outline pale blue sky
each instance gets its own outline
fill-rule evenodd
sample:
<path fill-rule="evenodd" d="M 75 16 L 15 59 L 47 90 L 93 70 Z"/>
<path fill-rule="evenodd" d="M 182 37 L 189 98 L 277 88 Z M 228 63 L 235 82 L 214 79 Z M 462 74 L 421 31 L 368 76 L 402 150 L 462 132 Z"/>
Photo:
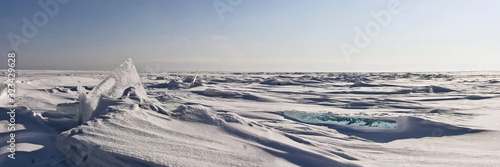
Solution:
<path fill-rule="evenodd" d="M 54 17 L 50 17 L 47 24 L 38 28 L 38 33 L 25 44 L 20 44 L 18 53 L 18 69 L 68 69 L 111 70 L 131 56 L 140 70 L 159 67 L 164 70 L 261 71 L 445 71 L 468 70 L 500 70 L 500 1 L 494 0 L 401 0 L 402 13 L 392 15 L 390 23 L 387 27 L 382 27 L 379 34 L 372 38 L 368 46 L 360 49 L 361 53 L 352 55 L 348 62 L 339 46 L 342 42 L 353 45 L 356 27 L 363 29 L 367 23 L 377 20 L 369 13 L 388 9 L 389 0 L 255 0 L 245 0 L 223 14 L 224 20 L 220 19 L 212 1 L 190 0 L 177 1 L 151 0 L 136 1 L 128 0 L 73 0 L 59 7 L 59 11 Z M 26 1 L 6 0 L 0 2 L 0 48 L 5 56 L 1 56 L 0 60 L 6 62 L 7 52 L 14 50 L 6 34 L 11 32 L 22 36 L 23 16 L 32 21 L 35 13 L 43 10 L 36 0 Z M 227 0 L 217 0 L 224 4 L 230 5 Z M 0 68 L 6 68 L 6 63 L 0 63 Z"/>

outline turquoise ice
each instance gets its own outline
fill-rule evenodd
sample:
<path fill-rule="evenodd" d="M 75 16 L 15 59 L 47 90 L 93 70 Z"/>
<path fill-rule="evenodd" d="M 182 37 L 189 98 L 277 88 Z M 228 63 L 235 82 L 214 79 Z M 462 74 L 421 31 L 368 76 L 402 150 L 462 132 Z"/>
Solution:
<path fill-rule="evenodd" d="M 380 128 L 397 128 L 397 122 L 394 120 L 389 120 L 370 118 L 345 117 L 332 114 L 333 113 L 311 113 L 292 111 L 286 111 L 284 114 L 287 116 L 305 123 L 326 124 L 344 125 L 353 126 L 369 127 Z"/>

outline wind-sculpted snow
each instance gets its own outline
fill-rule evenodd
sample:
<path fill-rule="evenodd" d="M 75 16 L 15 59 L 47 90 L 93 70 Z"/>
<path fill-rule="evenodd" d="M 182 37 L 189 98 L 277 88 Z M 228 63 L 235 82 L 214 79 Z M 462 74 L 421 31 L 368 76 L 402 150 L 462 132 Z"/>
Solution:
<path fill-rule="evenodd" d="M 202 107 L 181 105 L 169 116 L 136 107 L 133 101 L 123 99 L 113 105 L 109 106 L 107 114 L 99 116 L 84 124 L 62 133 L 56 141 L 57 146 L 67 157 L 80 166 L 222 166 L 290 166 L 295 164 L 305 166 L 315 166 L 328 164 L 334 166 L 357 166 L 340 158 L 330 157 L 331 155 L 311 150 L 299 143 L 295 142 L 279 132 L 265 127 L 256 122 L 233 113 L 218 113 Z"/>
<path fill-rule="evenodd" d="M 292 80 L 285 78 L 281 78 L 278 77 L 274 78 L 269 78 L 262 82 L 261 83 L 261 84 L 274 85 L 298 85 L 301 83 L 297 83 Z"/>
<path fill-rule="evenodd" d="M 19 71 L 17 91 L 19 110 L 19 130 L 20 154 L 17 166 L 72 166 L 74 162 L 80 166 L 337 166 L 496 166 L 500 157 L 498 141 L 500 134 L 498 125 L 500 89 L 497 82 L 500 78 L 499 72 L 388 73 L 285 73 L 259 72 L 255 73 L 199 72 L 195 80 L 196 71 L 147 73 L 138 75 L 130 60 L 113 72 Z M 88 106 L 88 120 L 75 125 L 74 117 L 78 117 L 76 106 Z M 0 122 L 5 123 L 8 115 L 4 115 Z M 0 133 L 2 138 L 9 133 Z M 0 166 L 5 162 L 0 158 Z M 5 152 L 0 152 L 4 158 Z"/>
<path fill-rule="evenodd" d="M 195 82 L 185 82 L 178 80 L 171 80 L 165 83 L 160 83 L 148 84 L 147 87 L 152 88 L 166 88 L 171 90 L 180 89 L 188 89 L 194 87 L 200 86 L 202 85 L 201 83 L 196 81 L 197 80 L 190 80 Z"/>

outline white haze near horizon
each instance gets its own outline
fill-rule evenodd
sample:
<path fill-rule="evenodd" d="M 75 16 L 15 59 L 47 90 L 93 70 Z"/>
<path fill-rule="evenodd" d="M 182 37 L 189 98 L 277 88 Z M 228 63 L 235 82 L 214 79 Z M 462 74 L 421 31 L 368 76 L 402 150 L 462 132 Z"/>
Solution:
<path fill-rule="evenodd" d="M 91 1 L 71 1 L 60 8 L 59 12 L 51 18 L 46 26 L 40 27 L 38 33 L 26 43 L 19 46 L 17 69 L 74 70 L 111 70 L 129 57 L 133 58 L 141 72 L 149 69 L 172 70 L 242 71 L 442 71 L 500 70 L 500 23 L 494 19 L 500 17 L 500 1 L 488 0 L 475 1 L 453 0 L 432 1 L 428 0 L 417 1 L 401 0 L 402 13 L 392 16 L 390 24 L 382 28 L 379 35 L 371 38 L 371 43 L 366 47 L 361 49 L 362 53 L 351 55 L 349 63 L 338 46 L 343 42 L 351 44 L 356 34 L 354 28 L 359 26 L 362 30 L 369 21 L 376 21 L 369 12 L 386 10 L 389 0 L 367 1 L 284 1 L 244 0 L 230 11 L 225 12 L 222 22 L 211 1 L 129 1 L 121 2 L 89 0 Z M 11 1 L 0 1 L 0 48 L 6 56 L 0 56 L 1 62 L 6 62 L 7 52 L 13 48 L 5 34 L 12 32 L 21 35 L 22 17 L 26 17 L 30 20 L 34 13 L 42 10 L 36 1 Z M 0 68 L 7 68 L 6 63 L 0 63 Z"/>

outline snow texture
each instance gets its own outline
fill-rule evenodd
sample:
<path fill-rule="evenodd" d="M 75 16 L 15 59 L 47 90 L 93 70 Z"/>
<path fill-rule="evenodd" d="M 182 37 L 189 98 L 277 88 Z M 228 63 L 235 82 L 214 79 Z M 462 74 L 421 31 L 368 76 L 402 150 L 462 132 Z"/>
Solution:
<path fill-rule="evenodd" d="M 18 71 L 17 88 L 16 138 L 19 150 L 15 162 L 7 158 L 6 143 L 0 145 L 0 166 L 62 166 L 265 166 L 498 166 L 500 130 L 500 102 L 499 72 L 444 72 L 422 73 L 282 73 L 263 72 L 253 73 L 229 72 L 187 72 L 138 73 L 130 59 L 112 72 L 98 71 Z M 0 114 L 0 138 L 8 140 L 8 114 Z M 82 103 L 87 115 L 78 124 L 75 106 Z M 0 84 L 0 100 L 5 102 L 5 86 Z M 7 112 L 8 108 L 1 103 L 0 112 Z"/>

